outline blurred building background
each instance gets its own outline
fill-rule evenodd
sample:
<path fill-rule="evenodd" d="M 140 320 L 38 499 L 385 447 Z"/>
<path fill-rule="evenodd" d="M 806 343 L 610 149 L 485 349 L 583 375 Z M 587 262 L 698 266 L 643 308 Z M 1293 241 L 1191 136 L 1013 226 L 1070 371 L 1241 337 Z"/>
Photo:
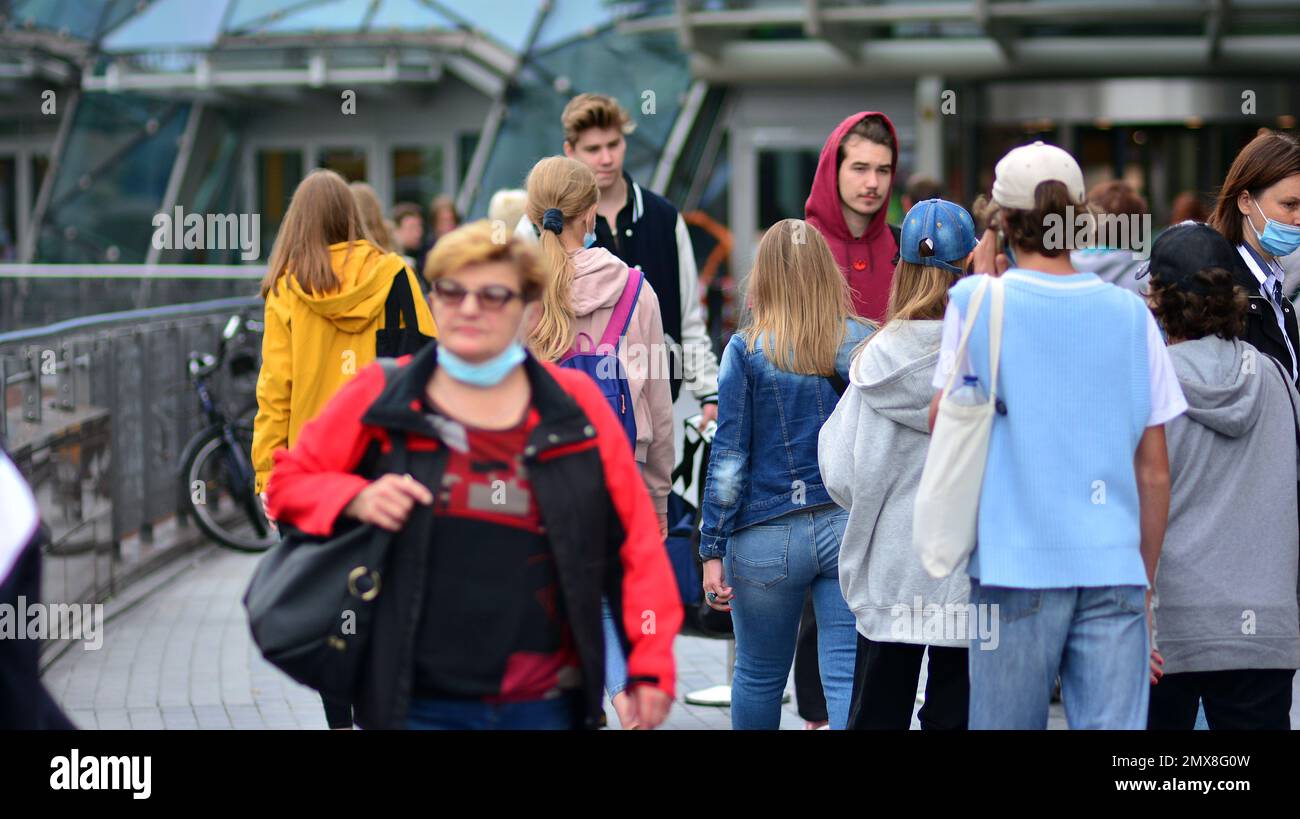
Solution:
<path fill-rule="evenodd" d="M 327 167 L 372 184 L 385 205 L 450 193 L 468 218 L 482 217 L 494 190 L 518 186 L 537 158 L 560 151 L 559 113 L 569 96 L 586 90 L 614 94 L 633 114 L 638 127 L 629 140 L 628 171 L 688 211 L 717 331 L 733 321 L 725 298 L 733 273 L 744 271 L 758 231 L 780 218 L 801 215 L 818 152 L 829 130 L 848 112 L 881 109 L 894 120 L 901 140 L 900 184 L 916 173 L 939 179 L 949 197 L 966 204 L 989 187 L 994 162 L 1009 147 L 1036 138 L 1054 141 L 1079 156 L 1089 183 L 1126 178 L 1148 199 L 1157 225 L 1167 222 L 1173 197 L 1190 190 L 1208 201 L 1238 149 L 1262 127 L 1295 129 L 1300 61 L 1300 1 L 1283 0 L 642 0 L 0 0 L 0 331 L 71 316 L 253 293 L 261 270 L 240 260 L 238 250 L 159 250 L 151 245 L 155 213 L 259 213 L 263 261 L 294 187 L 310 168 Z"/>

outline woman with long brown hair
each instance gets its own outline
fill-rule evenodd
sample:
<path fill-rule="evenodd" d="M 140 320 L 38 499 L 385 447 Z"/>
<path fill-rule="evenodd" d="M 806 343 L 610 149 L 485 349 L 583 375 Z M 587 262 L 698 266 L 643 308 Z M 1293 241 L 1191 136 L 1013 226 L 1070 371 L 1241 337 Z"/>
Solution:
<path fill-rule="evenodd" d="M 819 664 L 832 730 L 845 728 L 852 685 L 855 644 L 853 617 L 839 589 L 838 558 L 846 517 L 824 488 L 817 460 L 817 435 L 846 387 L 850 352 L 871 330 L 871 323 L 853 314 L 848 286 L 821 232 L 803 220 L 786 219 L 770 228 L 762 239 L 748 280 L 751 314 L 743 329 L 730 339 L 721 363 L 719 414 L 704 492 L 700 555 L 704 562 L 703 586 L 710 606 L 732 611 L 737 651 L 731 701 L 732 726 L 737 729 L 774 729 L 779 726 L 781 697 L 791 668 L 804 598 L 811 587 L 819 632 Z"/>
<path fill-rule="evenodd" d="M 257 493 L 262 493 L 273 467 L 275 453 L 293 446 L 303 425 L 316 415 L 341 387 L 376 357 L 376 332 L 386 327 L 385 304 L 396 281 L 407 287 L 419 333 L 435 336 L 433 317 L 412 272 L 396 254 L 383 251 L 370 241 L 354 196 L 343 178 L 331 170 L 319 169 L 309 174 L 297 187 L 278 233 L 260 293 L 266 301 L 262 366 L 257 385 L 258 412 L 255 419 L 252 453 Z M 343 710 L 327 714 L 332 727 L 349 727 L 352 722 Z"/>
<path fill-rule="evenodd" d="M 1235 283 L 1245 290 L 1249 298 L 1243 340 L 1281 362 L 1294 381 L 1300 381 L 1300 364 L 1297 360 L 1300 341 L 1294 309 L 1282 293 L 1285 273 L 1279 260 L 1300 248 L 1300 141 L 1287 134 L 1265 130 L 1244 147 L 1235 159 L 1225 179 L 1208 224 L 1236 246 L 1239 259 L 1233 271 Z"/>
<path fill-rule="evenodd" d="M 901 223 L 900 258 L 894 271 L 884 326 L 854 352 L 849 389 L 819 435 L 819 467 L 829 495 L 849 513 L 839 560 L 841 590 L 857 622 L 857 651 L 848 728 L 906 730 L 910 727 L 922 658 L 929 654 L 925 703 L 918 714 L 922 729 L 959 729 L 967 727 L 969 695 L 966 636 L 955 627 L 969 597 L 969 580 L 963 570 L 937 581 L 928 575 L 913 547 L 913 508 L 929 444 L 928 408 L 932 397 L 931 378 L 937 364 L 949 288 L 963 275 L 975 243 L 973 218 L 957 204 L 935 199 L 915 204 Z"/>

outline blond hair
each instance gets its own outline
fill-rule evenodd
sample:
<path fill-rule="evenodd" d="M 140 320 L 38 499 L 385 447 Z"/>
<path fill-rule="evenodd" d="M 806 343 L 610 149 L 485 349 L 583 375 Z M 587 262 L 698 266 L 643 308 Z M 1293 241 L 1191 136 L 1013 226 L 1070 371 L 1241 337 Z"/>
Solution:
<path fill-rule="evenodd" d="M 499 262 L 505 262 L 514 266 L 519 274 L 521 292 L 525 303 L 537 301 L 546 286 L 546 277 L 540 265 L 537 254 L 529 244 L 517 238 L 510 232 L 500 233 L 489 220 L 478 220 L 461 226 L 445 234 L 434 246 L 427 256 L 423 275 L 431 287 L 438 279 L 472 265 Z"/>
<path fill-rule="evenodd" d="M 851 320 L 872 324 L 854 315 L 847 283 L 821 233 L 804 220 L 786 219 L 772 226 L 762 237 L 748 283 L 752 311 L 744 329 L 749 351 L 754 350 L 759 338 L 765 336 L 764 352 L 777 369 L 800 374 L 827 376 L 836 372 L 835 363 L 846 332 L 846 321 Z"/>
<path fill-rule="evenodd" d="M 557 361 L 574 344 L 576 316 L 571 297 L 575 268 L 557 233 L 543 229 L 540 236 L 541 262 L 548 282 L 542 298 L 542 315 L 530 334 L 529 343 L 538 359 Z M 552 208 L 560 209 L 566 227 L 592 209 L 597 204 L 598 194 L 596 176 L 584 163 L 562 156 L 551 156 L 538 161 L 527 177 L 527 214 L 530 221 L 541 227 L 545 212 Z"/>
<path fill-rule="evenodd" d="M 896 266 L 891 285 L 886 313 L 886 323 L 896 320 L 935 320 L 943 318 L 948 300 L 948 291 L 954 283 L 954 273 L 937 266 L 929 266 L 900 260 Z M 962 260 L 951 260 L 951 264 L 959 264 Z"/>
<path fill-rule="evenodd" d="M 562 113 L 561 118 L 565 139 L 570 145 L 574 145 L 582 133 L 590 128 L 616 129 L 625 135 L 632 133 L 635 127 L 627 110 L 613 97 L 599 94 L 583 93 L 572 98 L 566 105 Z"/>
<path fill-rule="evenodd" d="M 366 230 L 355 199 L 347 184 L 339 174 L 327 169 L 316 169 L 307 175 L 297 187 L 278 231 L 268 267 L 261 285 L 262 296 L 277 292 L 278 279 L 283 275 L 292 274 L 303 290 L 309 293 L 333 291 L 339 287 L 339 280 L 332 267 L 330 245 L 342 242 L 349 243 L 347 254 L 351 252 L 353 243 L 366 237 Z"/>
<path fill-rule="evenodd" d="M 954 274 L 938 266 L 928 266 L 900 260 L 895 267 L 886 310 L 885 327 L 897 320 L 938 320 L 944 317 L 948 301 L 948 292 L 954 281 Z M 873 333 L 861 341 L 851 354 L 851 360 L 855 360 L 858 355 L 879 334 Z M 957 265 L 962 260 L 945 260 Z"/>
<path fill-rule="evenodd" d="M 488 207 L 488 219 L 494 221 L 502 221 L 508 229 L 513 230 L 525 213 L 527 202 L 527 192 L 521 189 L 502 189 L 495 192 L 491 198 Z"/>
<path fill-rule="evenodd" d="M 378 247 L 386 252 L 392 251 L 391 232 L 383 217 L 382 207 L 374 190 L 368 183 L 358 181 L 350 183 L 349 188 L 357 204 L 368 239 Z"/>

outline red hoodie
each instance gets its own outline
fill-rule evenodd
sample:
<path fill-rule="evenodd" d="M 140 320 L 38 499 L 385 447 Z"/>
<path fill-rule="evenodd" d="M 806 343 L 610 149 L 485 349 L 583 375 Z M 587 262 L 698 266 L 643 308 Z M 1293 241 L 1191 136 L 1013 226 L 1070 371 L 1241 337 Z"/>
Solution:
<path fill-rule="evenodd" d="M 891 120 L 881 112 L 863 111 L 849 116 L 836 127 L 827 139 L 821 153 L 811 191 L 805 206 L 806 220 L 819 230 L 826 240 L 852 291 L 854 309 L 859 315 L 878 321 L 884 320 L 897 250 L 897 243 L 887 225 L 886 217 L 898 162 L 897 135 Z M 854 238 L 850 233 L 842 212 L 838 188 L 837 154 L 839 145 L 845 134 L 863 118 L 874 115 L 881 118 L 893 137 L 893 173 L 889 188 L 885 193 L 885 204 L 871 219 L 862 237 Z"/>

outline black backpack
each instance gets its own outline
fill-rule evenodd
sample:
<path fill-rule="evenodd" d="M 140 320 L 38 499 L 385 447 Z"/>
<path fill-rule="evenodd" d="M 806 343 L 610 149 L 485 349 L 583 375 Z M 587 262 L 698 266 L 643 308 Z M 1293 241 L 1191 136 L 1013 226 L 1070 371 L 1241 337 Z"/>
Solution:
<path fill-rule="evenodd" d="M 394 358 L 419 352 L 433 337 L 421 333 L 418 326 L 415 304 L 407 275 L 407 269 L 404 265 L 395 276 L 385 303 L 385 314 L 384 327 L 376 332 L 376 358 Z"/>

